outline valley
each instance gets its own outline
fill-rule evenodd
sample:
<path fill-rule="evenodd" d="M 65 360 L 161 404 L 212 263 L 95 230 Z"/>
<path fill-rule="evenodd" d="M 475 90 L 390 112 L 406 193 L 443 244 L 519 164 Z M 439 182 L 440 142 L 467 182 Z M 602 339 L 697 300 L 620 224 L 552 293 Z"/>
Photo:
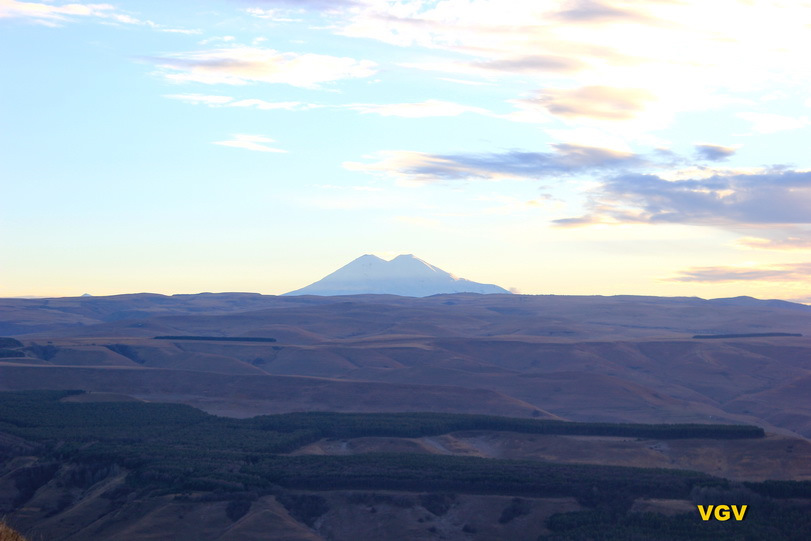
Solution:
<path fill-rule="evenodd" d="M 811 482 L 811 308 L 781 301 L 640 297 L 578 297 L 458 294 L 417 298 L 380 295 L 278 297 L 228 293 L 166 296 L 145 294 L 52 299 L 0 299 L 0 389 L 31 405 L 41 390 L 60 393 L 54 406 L 12 407 L 16 399 L 4 402 L 0 427 L 0 503 L 11 524 L 25 533 L 63 540 L 174 539 L 377 539 L 387 531 L 386 539 L 578 539 L 592 530 L 649 532 L 664 528 L 676 539 L 689 538 L 709 526 L 696 523 L 695 503 L 732 499 L 760 504 L 751 523 L 711 532 L 719 540 L 789 520 L 793 528 L 772 535 L 776 540 L 811 527 L 801 520 L 811 500 L 806 483 Z M 382 425 L 371 432 L 318 432 L 301 416 L 272 443 L 251 431 L 281 414 L 328 415 Z M 520 422 L 628 426 L 696 426 L 687 438 L 649 433 L 521 433 Z M 425 433 L 397 432 L 395 417 L 375 422 L 379 415 L 428 415 L 493 415 L 508 419 L 497 426 L 448 424 Z M 722 425 L 762 430 L 761 436 L 725 440 Z M 80 418 L 115 415 L 95 428 Z M 334 431 L 344 420 L 322 421 Z M 167 408 L 148 415 L 137 408 Z"/>

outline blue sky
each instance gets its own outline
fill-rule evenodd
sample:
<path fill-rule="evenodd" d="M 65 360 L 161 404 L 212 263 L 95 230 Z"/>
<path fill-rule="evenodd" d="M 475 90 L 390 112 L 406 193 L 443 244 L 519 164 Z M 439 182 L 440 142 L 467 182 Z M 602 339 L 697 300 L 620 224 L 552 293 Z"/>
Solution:
<path fill-rule="evenodd" d="M 713 297 L 743 295 L 811 302 L 811 174 L 807 141 L 811 140 L 811 70 L 807 58 L 811 32 L 811 2 L 742 0 L 519 1 L 233 0 L 186 2 L 125 1 L 106 3 L 0 0 L 0 175 L 4 196 L 0 201 L 0 296 L 141 292 L 254 291 L 273 295 L 301 287 L 366 252 L 386 257 L 408 252 L 457 275 L 534 294 L 639 294 Z"/>

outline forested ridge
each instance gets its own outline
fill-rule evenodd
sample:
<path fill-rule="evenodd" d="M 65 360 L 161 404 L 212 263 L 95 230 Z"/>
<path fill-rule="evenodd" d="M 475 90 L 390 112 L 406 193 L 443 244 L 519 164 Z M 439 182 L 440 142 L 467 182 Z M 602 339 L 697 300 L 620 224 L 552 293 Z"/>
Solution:
<path fill-rule="evenodd" d="M 167 340 L 188 340 L 209 341 L 232 342 L 276 342 L 276 338 L 258 337 L 224 337 L 212 336 L 190 335 L 165 335 L 163 336 L 155 336 L 154 339 Z"/>
<path fill-rule="evenodd" d="M 59 402 L 62 398 L 82 391 L 29 391 L 0 393 L 0 423 L 7 423 L 15 433 L 36 438 L 60 437 L 70 439 L 98 438 L 104 440 L 119 437 L 131 440 L 142 440 L 152 432 L 161 432 L 160 427 L 181 425 L 184 436 L 190 436 L 189 431 L 204 433 L 217 432 L 231 442 L 233 434 L 251 441 L 247 434 L 261 435 L 264 450 L 271 452 L 285 452 L 303 444 L 323 438 L 348 438 L 372 436 L 413 437 L 429 436 L 464 430 L 508 431 L 521 433 L 629 437 L 665 439 L 698 438 L 723 439 L 760 438 L 765 436 L 762 428 L 749 425 L 593 423 L 513 418 L 483 415 L 417 412 L 413 413 L 349 413 L 313 412 L 258 416 L 248 419 L 237 419 L 217 417 L 188 406 L 178 404 L 129 402 L 93 403 Z M 297 434 L 297 441 L 289 441 L 291 434 Z M 238 448 L 247 442 L 235 441 Z"/>
<path fill-rule="evenodd" d="M 703 473 L 677 470 L 544 462 L 535 460 L 508 460 L 446 455 L 383 453 L 342 456 L 315 455 L 293 456 L 282 454 L 323 438 L 352 438 L 369 436 L 422 437 L 463 430 L 507 431 L 537 434 L 607 435 L 640 438 L 763 438 L 762 428 L 734 425 L 652 425 L 585 423 L 433 413 L 344 414 L 332 413 L 299 413 L 239 419 L 217 417 L 185 405 L 131 402 L 91 403 L 59 401 L 81 391 L 32 391 L 0 393 L 0 430 L 39 446 L 23 452 L 39 456 L 39 463 L 21 478 L 28 495 L 47 482 L 61 465 L 70 464 L 77 468 L 77 479 L 86 484 L 120 469 L 127 472 L 127 490 L 187 497 L 202 492 L 233 501 L 248 501 L 263 494 L 285 495 L 291 490 L 376 490 L 509 495 L 519 497 L 575 497 L 586 509 L 550 518 L 551 539 L 623 539 L 627 532 L 651 532 L 655 526 L 688 533 L 696 518 L 638 517 L 626 513 L 636 498 L 694 499 L 715 498 L 726 504 L 755 499 L 763 503 L 748 524 L 723 531 L 749 532 L 768 527 L 772 539 L 791 539 L 792 523 L 806 533 L 811 526 L 798 510 L 779 503 L 781 498 L 811 498 L 811 483 L 783 481 L 737 484 Z M 616 533 L 615 537 L 599 537 L 606 531 Z M 19 453 L 7 447 L 3 452 L 11 455 Z"/>

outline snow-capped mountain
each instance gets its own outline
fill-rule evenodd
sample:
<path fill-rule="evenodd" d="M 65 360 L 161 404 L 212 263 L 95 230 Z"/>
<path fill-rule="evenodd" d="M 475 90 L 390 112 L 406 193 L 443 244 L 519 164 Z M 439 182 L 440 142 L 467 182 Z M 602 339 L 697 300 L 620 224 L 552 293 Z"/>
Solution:
<path fill-rule="evenodd" d="M 405 296 L 422 297 L 437 294 L 458 293 L 467 292 L 485 294 L 495 293 L 506 294 L 510 292 L 496 285 L 479 283 L 456 277 L 410 254 L 402 254 L 389 261 L 367 254 L 356 259 L 320 280 L 300 289 L 285 294 L 288 295 L 318 295 L 389 294 Z"/>

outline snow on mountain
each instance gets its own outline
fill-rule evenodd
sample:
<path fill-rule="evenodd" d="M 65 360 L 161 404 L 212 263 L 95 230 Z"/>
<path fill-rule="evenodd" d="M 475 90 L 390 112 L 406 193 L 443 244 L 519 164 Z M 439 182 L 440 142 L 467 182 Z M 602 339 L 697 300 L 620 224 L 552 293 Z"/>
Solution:
<path fill-rule="evenodd" d="M 479 283 L 456 277 L 410 254 L 402 254 L 389 261 L 367 254 L 356 259 L 320 280 L 300 289 L 284 294 L 288 295 L 318 295 L 389 294 L 405 296 L 422 297 L 436 294 L 468 292 L 486 294 L 494 293 L 507 294 L 508 291 L 496 285 Z"/>

